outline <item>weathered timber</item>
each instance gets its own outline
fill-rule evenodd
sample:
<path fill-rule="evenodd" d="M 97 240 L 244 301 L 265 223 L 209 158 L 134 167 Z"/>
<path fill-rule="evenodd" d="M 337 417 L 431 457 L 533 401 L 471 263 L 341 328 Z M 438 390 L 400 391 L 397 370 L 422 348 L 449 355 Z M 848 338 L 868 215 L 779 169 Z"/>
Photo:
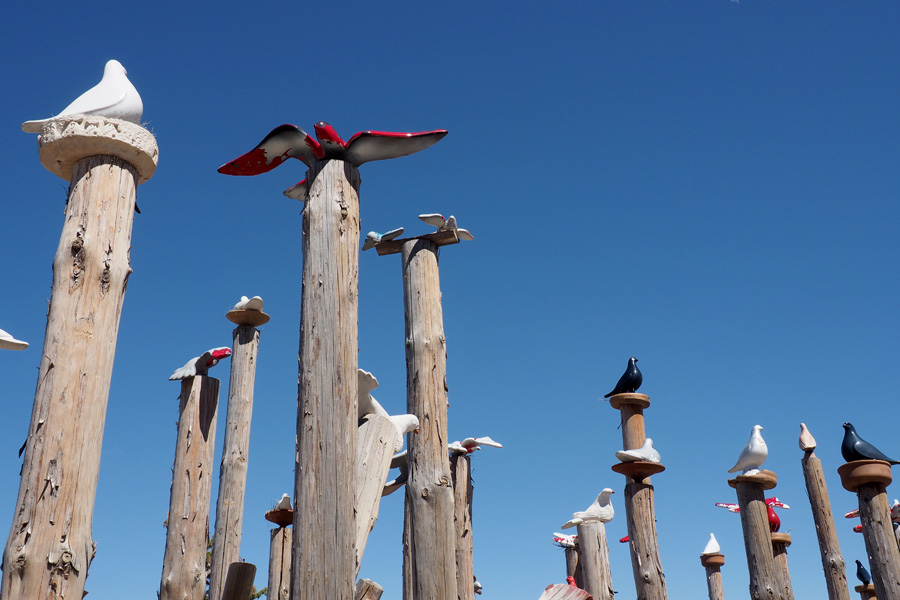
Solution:
<path fill-rule="evenodd" d="M 211 485 L 213 469 L 217 408 L 220 381 L 206 376 L 196 376 L 182 380 L 176 445 L 163 566 L 159 596 L 159 600 L 203 600 L 206 590 L 206 555 L 209 536 L 209 520 Z"/>
<path fill-rule="evenodd" d="M 221 600 L 250 600 L 257 567 L 251 563 L 241 562 L 233 562 L 228 567 L 221 597 Z"/>
<path fill-rule="evenodd" d="M 396 437 L 396 429 L 390 419 L 379 415 L 369 414 L 358 428 L 358 440 L 356 462 L 356 537 L 356 576 L 358 574 L 368 537 L 374 526 L 378 516 L 379 506 L 386 477 L 389 470 Z"/>
<path fill-rule="evenodd" d="M 787 550 L 791 543 L 790 535 L 786 533 L 771 533 L 773 556 L 775 562 L 778 581 L 784 595 L 785 600 L 794 600 L 794 597 L 790 574 L 788 559 Z"/>
<path fill-rule="evenodd" d="M 701 555 L 701 563 L 705 568 L 709 600 L 724 600 L 724 591 L 720 567 L 724 565 L 724 555 L 720 554 L 712 554 L 710 555 Z"/>
<path fill-rule="evenodd" d="M 270 544 L 269 567 L 267 589 L 267 600 L 289 600 L 290 596 L 291 535 L 290 530 L 285 527 L 279 527 L 271 530 L 270 537 Z"/>
<path fill-rule="evenodd" d="M 597 522 L 577 525 L 578 539 L 577 547 L 579 555 L 578 564 L 581 568 L 583 584 L 576 583 L 590 594 L 596 600 L 614 600 L 615 594 L 612 581 L 609 559 L 609 550 L 604 523 Z"/>
<path fill-rule="evenodd" d="M 583 572 L 580 564 L 579 563 L 579 554 L 577 546 L 575 547 L 565 547 L 566 567 L 566 575 L 574 578 L 576 585 L 580 588 L 584 588 Z"/>
<path fill-rule="evenodd" d="M 379 600 L 383 593 L 383 588 L 377 583 L 368 579 L 361 579 L 356 582 L 355 600 Z"/>
<path fill-rule="evenodd" d="M 474 600 L 475 595 L 474 590 L 472 511 L 473 489 L 471 477 L 471 470 L 470 456 L 466 454 L 455 454 L 450 458 L 454 492 L 454 519 L 456 532 L 457 600 Z"/>
<path fill-rule="evenodd" d="M 353 596 L 356 557 L 355 474 L 357 423 L 359 198 L 359 172 L 354 166 L 339 160 L 316 161 L 307 171 L 308 197 L 303 210 L 302 254 L 303 260 L 297 427 L 297 452 L 294 495 L 295 503 L 292 548 L 292 599 L 350 600 Z"/>
<path fill-rule="evenodd" d="M 774 488 L 777 483 L 777 476 L 772 471 L 762 470 L 757 474 L 749 475 L 740 475 L 728 481 L 729 485 L 736 489 L 744 538 L 750 581 L 749 589 L 751 600 L 785 600 L 784 592 L 780 585 L 773 554 L 768 517 L 768 509 L 764 499 L 763 490 Z"/>
<path fill-rule="evenodd" d="M 259 331 L 251 325 L 240 325 L 233 330 L 233 344 L 228 404 L 226 414 L 226 427 L 220 471 L 210 575 L 209 598 L 220 598 L 223 593 L 227 571 L 232 563 L 239 562 L 245 492 L 249 454 L 249 444 L 253 403 L 253 397 L 259 338 Z"/>
<path fill-rule="evenodd" d="M 81 599 L 95 548 L 91 533 L 103 434 L 119 324 L 127 281 L 131 271 L 129 258 L 137 184 L 151 178 L 158 151 L 153 135 L 137 125 L 118 120 L 80 115 L 52 120 L 45 125 L 38 140 L 41 163 L 70 184 L 59 244 L 53 262 L 53 275 L 49 309 L 33 407 L 15 510 L 3 557 L 0 595 L 4 598 Z"/>
<path fill-rule="evenodd" d="M 409 575 L 411 590 L 403 590 L 406 600 L 433 598 L 449 599 L 457 593 L 456 574 L 456 531 L 454 525 L 454 503 L 448 454 L 447 415 L 446 349 L 443 326 L 437 255 L 437 247 L 429 239 L 412 239 L 403 244 L 401 253 L 406 321 L 407 412 L 416 415 L 420 420 L 419 434 L 411 436 L 408 444 L 409 476 L 406 486 L 406 502 L 409 508 Z"/>
<path fill-rule="evenodd" d="M 866 585 L 858 585 L 854 587 L 854 590 L 858 592 L 860 595 L 861 600 L 877 600 L 875 586 L 870 583 Z"/>

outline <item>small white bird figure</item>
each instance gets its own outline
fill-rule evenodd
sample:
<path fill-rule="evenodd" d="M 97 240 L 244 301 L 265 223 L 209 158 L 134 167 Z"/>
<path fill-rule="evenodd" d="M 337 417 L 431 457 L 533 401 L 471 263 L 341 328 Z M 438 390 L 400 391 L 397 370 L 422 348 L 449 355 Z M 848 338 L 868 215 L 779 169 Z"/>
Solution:
<path fill-rule="evenodd" d="M 23 341 L 15 339 L 12 335 L 1 329 L 0 330 L 0 349 L 19 350 L 23 350 L 27 348 L 29 344 Z"/>
<path fill-rule="evenodd" d="M 387 412 L 371 395 L 371 391 L 377 388 L 379 384 L 373 374 L 358 368 L 358 419 L 362 419 L 366 414 L 376 414 L 385 417 L 390 417 Z"/>
<path fill-rule="evenodd" d="M 593 523 L 597 522 L 606 523 L 612 520 L 614 514 L 614 510 L 610 500 L 610 495 L 615 491 L 609 488 L 604 488 L 597 497 L 593 504 L 585 511 L 573 513 L 573 518 L 562 525 L 562 529 L 567 529 L 580 524 Z"/>
<path fill-rule="evenodd" d="M 29 133 L 39 133 L 44 124 L 54 118 L 75 114 L 87 114 L 120 119 L 139 124 L 143 109 L 142 101 L 137 91 L 128 79 L 125 68 L 116 60 L 111 60 L 106 63 L 101 81 L 95 86 L 84 93 L 54 117 L 22 123 L 22 130 Z"/>
<path fill-rule="evenodd" d="M 800 449 L 805 451 L 812 450 L 816 449 L 816 442 L 814 438 L 810 432 L 805 424 L 801 422 L 800 426 L 801 428 L 801 432 L 799 438 L 799 445 Z"/>
<path fill-rule="evenodd" d="M 734 473 L 741 470 L 742 475 L 752 475 L 758 473 L 760 467 L 766 460 L 768 453 L 767 446 L 760 433 L 763 427 L 759 425 L 755 425 L 752 429 L 751 435 L 747 444 L 743 449 L 735 466 L 728 471 L 728 473 Z"/>
<path fill-rule="evenodd" d="M 553 535 L 553 542 L 557 545 L 561 547 L 568 548 L 572 548 L 576 547 L 577 543 L 577 534 L 570 535 L 554 532 Z"/>
<path fill-rule="evenodd" d="M 390 241 L 398 237 L 403 234 L 404 228 L 401 227 L 383 234 L 372 231 L 367 234 L 366 239 L 362 247 L 363 251 L 373 248 L 384 241 Z"/>
<path fill-rule="evenodd" d="M 233 310 L 246 310 L 262 312 L 263 308 L 263 300 L 260 296 L 256 296 L 249 298 L 246 296 L 242 296 L 240 301 L 234 305 Z"/>
<path fill-rule="evenodd" d="M 410 433 L 419 433 L 419 420 L 415 415 L 407 414 L 402 414 L 388 417 L 394 425 L 397 433 L 397 439 L 395 445 L 394 452 L 397 453 L 401 451 L 403 447 L 405 434 Z"/>
<path fill-rule="evenodd" d="M 487 436 L 476 438 L 467 438 L 462 441 L 455 441 L 447 445 L 451 453 L 460 454 L 470 454 L 481 449 L 482 446 L 487 446 L 499 448 L 503 448 L 501 444 L 493 440 Z"/>
<path fill-rule="evenodd" d="M 469 231 L 465 229 L 458 228 L 456 218 L 452 215 L 446 219 L 440 214 L 425 214 L 419 215 L 420 220 L 437 228 L 437 232 L 452 231 L 456 232 L 457 236 L 460 240 L 473 240 L 474 236 Z"/>
<path fill-rule="evenodd" d="M 220 347 L 208 350 L 201 355 L 190 360 L 182 367 L 176 370 L 169 378 L 169 380 L 181 380 L 200 375 L 207 375 L 210 367 L 214 366 L 221 360 L 232 355 L 231 349 L 226 347 Z"/>
<path fill-rule="evenodd" d="M 711 533 L 710 538 L 703 551 L 700 556 L 706 556 L 720 553 L 720 547 L 713 533 Z"/>
<path fill-rule="evenodd" d="M 291 500 L 289 494 L 285 493 L 279 501 L 275 504 L 274 510 L 292 510 L 292 505 Z"/>
<path fill-rule="evenodd" d="M 631 462 L 638 461 L 654 463 L 660 463 L 661 459 L 659 452 L 654 449 L 652 439 L 648 437 L 640 449 L 630 450 L 623 450 L 616 452 L 616 457 L 623 462 Z"/>

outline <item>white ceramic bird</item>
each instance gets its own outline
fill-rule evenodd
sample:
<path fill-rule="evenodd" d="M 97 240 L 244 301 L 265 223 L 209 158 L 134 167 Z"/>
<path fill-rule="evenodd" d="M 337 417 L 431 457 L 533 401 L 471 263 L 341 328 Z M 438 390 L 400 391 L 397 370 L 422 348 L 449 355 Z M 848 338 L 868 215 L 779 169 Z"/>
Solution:
<path fill-rule="evenodd" d="M 366 414 L 376 414 L 385 417 L 390 417 L 387 412 L 371 395 L 371 391 L 377 388 L 379 384 L 373 374 L 358 368 L 358 419 L 362 419 Z"/>
<path fill-rule="evenodd" d="M 741 471 L 743 475 L 752 475 L 758 473 L 761 465 L 765 462 L 768 454 L 767 446 L 760 433 L 764 428 L 759 425 L 755 425 L 752 429 L 751 435 L 747 444 L 743 449 L 735 466 L 728 471 L 730 473 Z"/>
<path fill-rule="evenodd" d="M 242 296 L 240 301 L 234 305 L 233 310 L 248 310 L 262 312 L 263 308 L 263 300 L 260 296 L 256 296 L 249 298 L 246 296 Z"/>
<path fill-rule="evenodd" d="M 75 114 L 87 114 L 120 119 L 139 124 L 142 115 L 143 107 L 141 98 L 137 91 L 128 79 L 125 68 L 116 60 L 111 60 L 106 63 L 102 79 L 98 84 L 81 95 L 57 115 L 51 118 L 29 121 L 22 124 L 22 130 L 29 133 L 39 133 L 44 124 L 54 118 Z"/>
<path fill-rule="evenodd" d="M 710 538 L 703 551 L 700 556 L 706 556 L 720 553 L 720 547 L 713 533 L 711 533 Z"/>
<path fill-rule="evenodd" d="M 808 429 L 804 422 L 800 424 L 801 430 L 799 438 L 799 445 L 800 449 L 805 451 L 812 450 L 816 449 L 816 442 L 814 438 Z"/>
<path fill-rule="evenodd" d="M 378 232 L 372 231 L 367 234 L 366 239 L 362 247 L 363 251 L 373 248 L 382 242 L 386 241 L 390 241 L 398 237 L 403 234 L 404 228 L 401 227 L 383 234 L 379 234 Z"/>
<path fill-rule="evenodd" d="M 593 504 L 585 511 L 573 513 L 573 518 L 562 525 L 562 529 L 567 529 L 580 524 L 593 523 L 597 522 L 606 523 L 612 520 L 614 514 L 614 510 L 610 500 L 610 495 L 615 491 L 609 488 L 604 488 L 597 497 Z"/>
<path fill-rule="evenodd" d="M 15 339 L 12 335 L 1 329 L 0 330 L 0 349 L 19 350 L 23 350 L 27 348 L 29 344 L 23 341 Z"/>
<path fill-rule="evenodd" d="M 564 548 L 572 548 L 576 547 L 577 543 L 577 534 L 570 535 L 554 532 L 553 535 L 553 542 L 557 545 Z"/>
<path fill-rule="evenodd" d="M 487 436 L 476 438 L 467 438 L 461 441 L 455 441 L 447 445 L 451 453 L 462 454 L 470 454 L 478 450 L 483 446 L 502 448 L 501 444 L 493 440 Z"/>
<path fill-rule="evenodd" d="M 460 240 L 473 240 L 474 236 L 469 231 L 465 229 L 458 228 L 456 218 L 452 215 L 446 219 L 440 214 L 435 213 L 433 214 L 425 214 L 419 215 L 419 219 L 426 223 L 436 227 L 438 232 L 451 231 L 456 232 L 457 236 Z"/>
<path fill-rule="evenodd" d="M 220 347 L 208 350 L 201 355 L 190 360 L 182 367 L 176 370 L 169 378 L 169 380 L 181 380 L 200 375 L 207 375 L 210 367 L 214 366 L 221 360 L 232 355 L 231 349 L 226 347 Z"/>
<path fill-rule="evenodd" d="M 419 433 L 419 420 L 415 415 L 407 414 L 402 414 L 388 417 L 394 425 L 397 433 L 397 439 L 395 445 L 394 452 L 396 453 L 402 450 L 404 442 L 404 436 L 408 433 Z"/>
<path fill-rule="evenodd" d="M 292 505 L 291 500 L 289 494 L 285 493 L 279 501 L 275 504 L 274 510 L 292 510 Z"/>
<path fill-rule="evenodd" d="M 623 462 L 633 462 L 638 461 L 654 463 L 660 463 L 661 459 L 659 452 L 654 449 L 652 439 L 648 437 L 645 440 L 641 448 L 633 450 L 623 450 L 616 452 L 616 457 Z"/>

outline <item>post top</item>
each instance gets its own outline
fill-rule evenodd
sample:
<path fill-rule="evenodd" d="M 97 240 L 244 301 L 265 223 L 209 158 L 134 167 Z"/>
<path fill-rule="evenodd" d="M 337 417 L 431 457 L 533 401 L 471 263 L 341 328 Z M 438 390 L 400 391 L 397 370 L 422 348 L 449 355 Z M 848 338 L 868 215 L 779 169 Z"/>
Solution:
<path fill-rule="evenodd" d="M 614 395 L 609 398 L 609 402 L 612 407 L 616 409 L 620 409 L 622 405 L 631 404 L 637 405 L 643 408 L 648 408 L 650 405 L 650 399 L 648 395 L 637 393 L 622 393 Z"/>
<path fill-rule="evenodd" d="M 703 555 L 700 556 L 702 566 L 723 566 L 725 563 L 725 559 L 724 554 L 716 553 L 717 554 Z"/>
<path fill-rule="evenodd" d="M 786 533 L 776 533 L 778 532 L 769 534 L 773 543 L 783 543 L 786 547 L 791 545 L 791 538 L 790 534 Z"/>
<path fill-rule="evenodd" d="M 456 232 L 451 230 L 447 230 L 413 237 L 384 241 L 375 246 L 376 251 L 380 256 L 400 253 L 404 243 L 412 240 L 423 239 L 430 240 L 438 247 L 460 243 L 459 237 Z"/>
<path fill-rule="evenodd" d="M 892 482 L 891 464 L 885 461 L 875 460 L 860 460 L 848 462 L 838 467 L 837 471 L 841 478 L 842 485 L 847 491 L 856 492 L 861 485 L 868 484 L 880 484 L 886 486 Z"/>
<path fill-rule="evenodd" d="M 738 483 L 754 483 L 762 486 L 763 490 L 771 489 L 777 486 L 777 475 L 771 471 L 763 469 L 754 474 L 746 475 L 738 475 L 733 479 L 729 479 L 728 483 L 732 488 L 736 487 Z"/>
<path fill-rule="evenodd" d="M 97 155 L 110 155 L 115 156 L 134 166 L 138 176 L 137 184 L 147 182 L 154 174 L 158 160 L 158 147 L 154 136 L 146 129 L 136 124 L 123 120 L 92 115 L 74 114 L 51 119 L 42 128 L 38 139 L 40 160 L 44 167 L 65 180 L 70 181 L 75 163 L 84 158 Z"/>
<path fill-rule="evenodd" d="M 859 593 L 866 592 L 870 592 L 875 593 L 875 587 L 873 583 L 863 585 L 858 585 L 854 587 L 854 590 Z"/>

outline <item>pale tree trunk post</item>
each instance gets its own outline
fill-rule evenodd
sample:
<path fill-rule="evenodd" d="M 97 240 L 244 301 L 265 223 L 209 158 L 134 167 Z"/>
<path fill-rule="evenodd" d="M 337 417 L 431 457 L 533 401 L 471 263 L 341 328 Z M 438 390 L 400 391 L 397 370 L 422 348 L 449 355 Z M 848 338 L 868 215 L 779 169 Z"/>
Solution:
<path fill-rule="evenodd" d="M 784 595 L 785 600 L 794 600 L 794 597 L 790 575 L 788 560 L 787 549 L 791 543 L 791 539 L 788 533 L 770 533 L 772 541 L 773 555 L 779 582 Z"/>
<path fill-rule="evenodd" d="M 388 473 L 397 436 L 396 429 L 389 418 L 369 413 L 358 430 L 355 483 L 357 497 L 355 505 L 356 515 L 356 565 L 354 576 L 358 575 L 367 540 L 376 522 L 385 481 Z"/>
<path fill-rule="evenodd" d="M 846 463 L 837 469 L 844 488 L 857 494 L 863 535 L 868 556 L 872 580 L 878 600 L 900 600 L 900 551 L 894 536 L 889 504 L 885 488 L 892 480 L 890 464 L 884 461 L 870 460 L 861 460 Z"/>
<path fill-rule="evenodd" d="M 752 600 L 786 600 L 774 558 L 768 516 L 768 508 L 765 502 L 763 491 L 774 488 L 777 483 L 776 473 L 766 470 L 760 470 L 757 474 L 740 475 L 728 481 L 729 485 L 735 487 L 739 506 L 750 580 L 750 595 Z"/>
<path fill-rule="evenodd" d="M 368 579 L 361 579 L 357 581 L 355 595 L 355 600 L 379 600 L 383 593 L 383 589 L 380 585 L 373 581 Z"/>
<path fill-rule="evenodd" d="M 450 459 L 454 491 L 454 505 L 456 533 L 457 600 L 475 600 L 474 587 L 472 509 L 473 491 L 470 456 L 466 454 L 455 453 Z"/>
<path fill-rule="evenodd" d="M 570 547 L 565 547 L 566 567 L 566 575 L 574 578 L 577 587 L 584 589 L 583 571 L 579 562 L 579 554 L 576 541 L 576 546 Z"/>
<path fill-rule="evenodd" d="M 222 600 L 249 600 L 251 595 L 255 576 L 257 570 L 256 566 L 250 563 L 242 562 L 233 562 L 228 566 L 222 594 L 219 598 Z M 210 600 L 214 599 L 210 594 Z"/>
<path fill-rule="evenodd" d="M 659 553 L 654 503 L 654 489 L 650 481 L 650 475 L 661 472 L 665 469 L 662 464 L 636 461 L 613 464 L 613 470 L 626 476 L 626 484 L 624 496 L 631 558 L 638 600 L 667 600 L 665 577 Z M 622 433 L 624 450 L 640 449 L 646 440 L 643 410 L 651 405 L 648 395 L 636 393 L 615 394 L 609 398 L 610 405 L 621 412 Z"/>
<path fill-rule="evenodd" d="M 271 530 L 270 537 L 270 545 L 269 568 L 267 588 L 268 592 L 268 600 L 289 600 L 290 593 L 291 536 L 288 527 L 279 527 Z"/>
<path fill-rule="evenodd" d="M 3 556 L 1 594 L 4 599 L 31 598 L 81 598 L 95 548 L 91 532 L 104 426 L 118 330 L 127 280 L 131 271 L 129 257 L 137 185 L 149 180 L 155 170 L 158 150 L 154 137 L 140 126 L 116 119 L 75 115 L 48 121 L 38 139 L 40 160 L 47 169 L 70 183 L 61 238 L 53 263 L 53 278 L 48 318 L 15 513 Z"/>
<path fill-rule="evenodd" d="M 579 555 L 578 564 L 582 573 L 583 583 L 577 585 L 589 593 L 596 600 L 614 600 L 615 594 L 612 582 L 609 560 L 609 550 L 604 523 L 597 522 L 577 525 L 578 541 L 577 547 Z"/>
<path fill-rule="evenodd" d="M 162 575 L 159 596 L 160 600 L 202 600 L 206 591 L 206 556 L 209 537 L 209 520 L 211 485 L 213 466 L 218 396 L 220 380 L 206 376 L 195 376 L 182 380 L 175 455 Z"/>
<path fill-rule="evenodd" d="M 209 596 L 211 600 L 219 600 L 222 596 L 229 566 L 240 560 L 240 550 L 246 482 L 249 454 L 249 445 L 255 376 L 259 341 L 259 330 L 250 323 L 265 314 L 259 311 L 229 311 L 229 319 L 252 320 L 245 323 L 238 322 L 238 326 L 233 331 L 233 344 L 228 404 L 217 501 L 210 575 Z"/>
<path fill-rule="evenodd" d="M 292 549 L 292 599 L 352 600 L 354 593 L 354 578 L 356 560 L 355 477 L 357 422 L 359 205 L 359 173 L 356 167 L 339 160 L 315 161 L 308 171 L 308 193 L 303 212 L 302 252 L 303 256 L 301 326 L 297 430 L 297 451 L 294 494 L 295 502 Z"/>
<path fill-rule="evenodd" d="M 723 554 L 717 553 L 708 555 L 701 555 L 701 564 L 705 567 L 709 600 L 724 600 L 724 591 L 721 572 L 720 570 L 725 561 Z"/>

